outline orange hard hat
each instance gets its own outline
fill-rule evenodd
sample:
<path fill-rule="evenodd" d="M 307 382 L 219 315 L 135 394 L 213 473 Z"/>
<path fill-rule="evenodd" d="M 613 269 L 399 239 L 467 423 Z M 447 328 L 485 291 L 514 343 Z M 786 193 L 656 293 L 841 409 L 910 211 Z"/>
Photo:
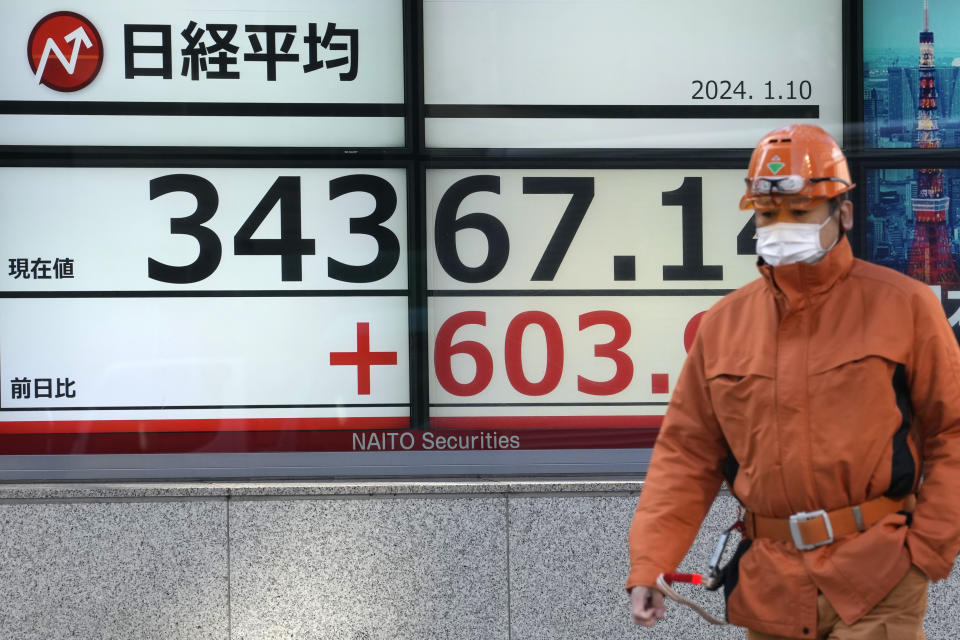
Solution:
<path fill-rule="evenodd" d="M 846 158 L 836 141 L 819 126 L 807 124 L 796 124 L 777 129 L 764 136 L 751 155 L 746 182 L 746 191 L 740 202 L 740 209 L 766 208 L 784 206 L 807 209 L 850 190 L 855 186 L 851 181 Z"/>

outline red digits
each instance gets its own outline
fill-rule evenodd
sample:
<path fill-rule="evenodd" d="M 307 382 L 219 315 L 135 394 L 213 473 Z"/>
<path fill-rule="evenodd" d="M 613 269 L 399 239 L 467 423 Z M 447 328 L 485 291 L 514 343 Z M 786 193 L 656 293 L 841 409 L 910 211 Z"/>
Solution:
<path fill-rule="evenodd" d="M 504 350 L 506 374 L 514 390 L 528 396 L 543 396 L 557 389 L 562 377 L 564 364 L 564 348 L 562 332 L 558 323 L 551 315 L 542 311 L 527 311 L 519 314 L 511 320 L 506 331 Z M 466 340 L 454 343 L 454 335 L 458 329 L 466 325 L 486 326 L 486 313 L 481 311 L 465 311 L 454 315 L 445 321 L 438 331 L 434 352 L 434 367 L 438 381 L 444 390 L 456 396 L 469 396 L 479 394 L 490 384 L 493 374 L 493 361 L 489 350 L 477 341 Z M 613 337 L 608 343 L 594 345 L 594 357 L 612 359 L 616 368 L 613 376 L 607 381 L 596 381 L 577 375 L 577 388 L 579 392 L 595 395 L 613 395 L 626 389 L 632 381 L 634 373 L 634 362 L 623 350 L 633 334 L 628 317 L 614 311 L 598 310 L 579 315 L 579 331 L 598 325 L 604 325 L 613 328 Z M 546 356 L 545 369 L 542 380 L 530 381 L 524 369 L 523 344 L 526 329 L 532 325 L 538 325 L 544 334 Z M 472 380 L 463 384 L 456 380 L 452 371 L 452 357 L 457 354 L 466 354 L 474 360 L 476 371 Z"/>
<path fill-rule="evenodd" d="M 595 345 L 593 354 L 597 357 L 609 358 L 615 362 L 616 368 L 614 376 L 607 381 L 599 382 L 578 375 L 578 391 L 594 395 L 612 395 L 624 390 L 631 382 L 634 371 L 633 363 L 630 357 L 620 349 L 627 344 L 631 336 L 631 328 L 628 318 L 617 312 L 602 310 L 585 313 L 579 316 L 579 329 L 582 331 L 594 325 L 607 325 L 614 329 L 613 339 L 609 343 Z"/>
<path fill-rule="evenodd" d="M 476 341 L 466 340 L 453 344 L 454 333 L 461 327 L 472 324 L 486 326 L 486 313 L 481 311 L 465 311 L 452 316 L 439 328 L 434 350 L 434 366 L 439 383 L 449 393 L 459 396 L 469 396 L 478 394 L 488 386 L 493 377 L 493 363 L 491 354 L 482 344 Z M 453 375 L 451 364 L 453 356 L 457 354 L 466 354 L 474 360 L 476 372 L 472 380 L 465 383 L 458 382 Z"/>
<path fill-rule="evenodd" d="M 544 395 L 554 390 L 558 385 L 562 376 L 564 355 L 563 342 L 560 327 L 553 317 L 543 311 L 528 311 L 519 314 L 513 319 L 507 329 L 505 343 L 505 361 L 507 375 L 513 387 L 522 394 L 533 396 Z M 523 371 L 522 348 L 523 335 L 527 327 L 534 324 L 540 326 L 544 333 L 546 344 L 546 366 L 543 378 L 538 382 L 530 382 Z"/>

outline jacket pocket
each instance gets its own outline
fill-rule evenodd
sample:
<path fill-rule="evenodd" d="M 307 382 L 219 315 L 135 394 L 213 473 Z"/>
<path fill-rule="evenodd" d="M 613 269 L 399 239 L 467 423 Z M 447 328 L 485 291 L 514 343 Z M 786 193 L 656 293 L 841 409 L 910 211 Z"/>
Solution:
<path fill-rule="evenodd" d="M 823 476 L 832 476 L 835 486 L 846 487 L 850 493 L 849 499 L 860 501 L 883 494 L 893 497 L 901 497 L 913 491 L 917 477 L 917 453 L 912 431 L 914 422 L 905 366 L 880 350 L 846 360 L 833 361 L 830 368 L 812 373 L 809 378 L 811 441 L 814 464 Z"/>
<path fill-rule="evenodd" d="M 725 427 L 745 426 L 755 421 L 758 411 L 772 407 L 773 391 L 773 375 L 756 367 L 746 366 L 736 366 L 736 363 L 721 361 L 706 369 L 707 384 L 713 409 L 721 424 Z"/>
<path fill-rule="evenodd" d="M 729 486 L 739 498 L 734 486 L 735 471 L 742 469 L 747 476 L 754 474 L 756 457 L 763 449 L 769 450 L 770 443 L 766 441 L 767 435 L 763 433 L 762 426 L 771 424 L 774 417 L 774 390 L 773 377 L 758 367 L 738 366 L 736 362 L 721 361 L 707 369 L 707 385 L 712 408 L 726 440 L 730 453 L 724 465 L 724 471 Z"/>

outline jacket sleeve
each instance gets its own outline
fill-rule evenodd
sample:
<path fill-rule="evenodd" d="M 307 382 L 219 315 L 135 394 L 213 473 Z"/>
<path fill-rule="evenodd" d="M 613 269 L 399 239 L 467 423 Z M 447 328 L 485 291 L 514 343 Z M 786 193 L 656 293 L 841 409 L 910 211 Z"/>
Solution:
<path fill-rule="evenodd" d="M 702 336 L 702 329 L 698 334 L 684 363 L 654 448 L 650 464 L 629 534 L 630 568 L 626 589 L 639 585 L 654 586 L 658 574 L 675 570 L 694 540 L 699 528 L 719 489 L 722 479 L 722 463 L 727 454 L 727 447 L 712 408 L 704 370 Z"/>
<path fill-rule="evenodd" d="M 912 562 L 933 580 L 944 579 L 949 575 L 960 547 L 960 347 L 938 301 L 925 290 L 915 307 L 914 352 L 908 371 L 913 411 L 918 420 L 922 480 L 918 492 L 918 501 L 907 539 Z"/>

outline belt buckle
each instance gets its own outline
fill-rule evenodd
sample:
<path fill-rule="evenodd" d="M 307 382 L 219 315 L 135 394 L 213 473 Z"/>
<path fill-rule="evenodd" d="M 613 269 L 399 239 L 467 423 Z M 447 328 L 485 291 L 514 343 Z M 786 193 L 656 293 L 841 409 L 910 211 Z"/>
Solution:
<path fill-rule="evenodd" d="M 790 516 L 789 521 L 789 527 L 795 546 L 800 550 L 809 550 L 830 544 L 834 542 L 834 535 L 832 525 L 826 511 L 822 509 L 819 510 L 806 512 L 799 512 Z M 799 529 L 799 523 L 816 519 L 817 518 L 823 518 L 828 538 L 811 544 L 806 544 Z"/>

